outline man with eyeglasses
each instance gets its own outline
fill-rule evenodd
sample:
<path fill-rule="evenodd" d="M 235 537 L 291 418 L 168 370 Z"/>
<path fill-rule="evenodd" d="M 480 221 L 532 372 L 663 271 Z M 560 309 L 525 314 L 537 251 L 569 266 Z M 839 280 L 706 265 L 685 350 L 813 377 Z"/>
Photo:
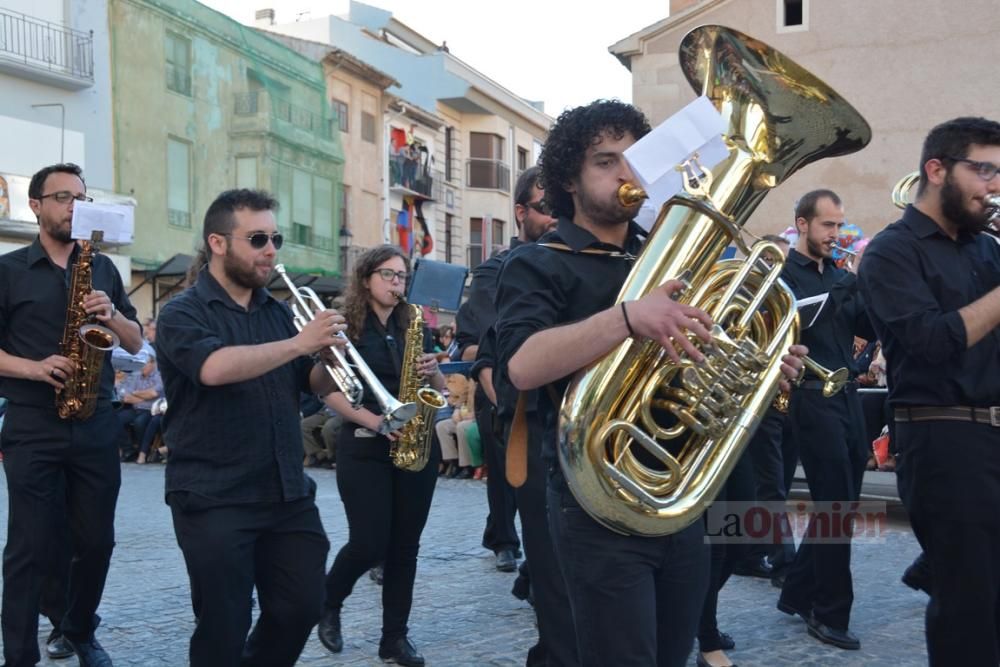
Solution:
<path fill-rule="evenodd" d="M 114 514 L 121 480 L 117 436 L 120 428 L 111 405 L 114 377 L 110 351 L 105 356 L 94 414 L 86 419 L 59 419 L 55 404 L 55 393 L 77 369 L 72 361 L 59 353 L 67 315 L 70 280 L 81 250 L 70 233 L 75 202 L 89 201 L 80 166 L 60 163 L 40 170 L 31 178 L 28 193 L 30 207 L 37 218 L 40 232 L 32 244 L 0 257 L 0 393 L 11 401 L 1 433 L 9 503 L 8 532 L 3 563 L 2 629 L 5 661 L 8 667 L 34 665 L 41 659 L 37 639 L 40 598 L 47 575 L 55 581 L 65 576 L 65 531 L 68 524 L 73 552 L 64 617 L 58 627 L 70 645 L 54 645 L 60 638 L 51 636 L 47 654 L 64 658 L 71 648 L 85 667 L 113 664 L 93 635 L 100 619 L 97 614 L 114 544 Z M 141 329 L 114 264 L 107 256 L 94 254 L 91 267 L 93 291 L 84 299 L 83 307 L 97 322 L 115 331 L 124 349 L 135 354 L 142 346 Z"/>
<path fill-rule="evenodd" d="M 328 542 L 314 502 L 316 485 L 303 471 L 299 409 L 300 391 L 323 395 L 333 388 L 329 374 L 309 357 L 340 343 L 344 319 L 334 310 L 322 310 L 297 334 L 290 309 L 266 290 L 283 237 L 276 231 L 275 200 L 263 192 L 243 189 L 224 192 L 208 207 L 203 230 L 205 264 L 199 271 L 194 285 L 166 304 L 158 318 L 157 353 L 169 408 L 163 419 L 164 438 L 170 453 L 166 470 L 165 493 L 190 579 L 192 602 L 197 624 L 189 646 L 190 665 L 197 667 L 245 664 L 292 667 L 320 616 Z M 260 601 L 261 615 L 248 638 L 254 586 Z"/>
<path fill-rule="evenodd" d="M 926 633 L 930 665 L 997 665 L 1000 659 L 1000 384 L 1000 246 L 983 233 L 992 207 L 987 198 L 1000 192 L 1000 122 L 964 116 L 934 127 L 924 141 L 920 162 L 920 178 L 915 202 L 906 208 L 901 219 L 878 234 L 867 248 L 859 279 L 889 368 L 889 403 L 893 410 L 899 493 L 930 567 L 930 599 L 926 614 Z"/>

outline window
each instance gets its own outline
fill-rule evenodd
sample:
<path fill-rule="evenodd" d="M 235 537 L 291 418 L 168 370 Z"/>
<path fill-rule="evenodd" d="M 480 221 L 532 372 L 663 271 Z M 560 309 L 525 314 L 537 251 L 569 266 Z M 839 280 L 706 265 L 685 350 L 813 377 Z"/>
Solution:
<path fill-rule="evenodd" d="M 165 51 L 166 85 L 169 90 L 188 96 L 191 96 L 191 83 L 190 40 L 168 31 L 164 41 Z"/>
<path fill-rule="evenodd" d="M 453 262 L 453 251 L 452 247 L 453 241 L 453 221 L 454 215 L 447 213 L 445 215 L 445 260 L 448 264 Z"/>
<path fill-rule="evenodd" d="M 503 137 L 493 134 L 471 132 L 470 137 L 470 158 L 468 162 L 467 185 L 471 188 L 480 188 L 506 190 L 510 190 L 510 173 L 509 166 L 502 161 L 504 145 Z"/>
<path fill-rule="evenodd" d="M 236 180 L 235 187 L 240 188 L 255 189 L 258 187 L 257 164 L 257 160 L 256 156 L 251 156 L 247 157 L 236 157 Z"/>
<path fill-rule="evenodd" d="M 312 179 L 309 173 L 301 169 L 293 168 L 292 173 L 292 199 L 291 204 L 292 242 L 303 245 L 312 245 L 312 220 L 313 216 L 312 193 Z"/>
<path fill-rule="evenodd" d="M 776 0 L 778 17 L 777 26 L 779 32 L 799 31 L 808 29 L 808 8 L 809 0 Z"/>
<path fill-rule="evenodd" d="M 176 227 L 191 228 L 191 148 L 189 143 L 171 138 L 167 139 L 167 212 L 168 224 Z"/>
<path fill-rule="evenodd" d="M 528 167 L 528 151 L 520 146 L 517 149 L 517 157 L 518 163 L 517 168 L 519 173 L 525 171 Z"/>
<path fill-rule="evenodd" d="M 470 218 L 470 242 L 468 248 L 468 259 L 467 264 L 470 269 L 477 266 L 502 248 L 505 240 L 504 233 L 504 220 L 492 219 L 491 226 L 487 228 L 487 233 L 490 237 L 484 237 L 484 218 Z"/>
<path fill-rule="evenodd" d="M 453 151 L 454 147 L 453 136 L 454 131 L 452 127 L 447 127 L 445 131 L 445 178 L 447 181 L 451 181 L 453 177 Z"/>
<path fill-rule="evenodd" d="M 336 251 L 333 237 L 335 209 L 334 204 L 334 188 L 331 180 L 317 176 L 312 176 L 312 228 L 314 232 L 311 237 L 311 245 L 320 249 L 330 251 Z"/>
<path fill-rule="evenodd" d="M 338 127 L 341 132 L 349 133 L 349 109 L 347 103 L 335 99 L 331 101 L 333 116 L 334 114 L 333 126 Z"/>
<path fill-rule="evenodd" d="M 376 143 L 376 129 L 375 116 L 370 113 L 362 111 L 361 118 L 361 134 L 362 140 L 372 143 Z"/>

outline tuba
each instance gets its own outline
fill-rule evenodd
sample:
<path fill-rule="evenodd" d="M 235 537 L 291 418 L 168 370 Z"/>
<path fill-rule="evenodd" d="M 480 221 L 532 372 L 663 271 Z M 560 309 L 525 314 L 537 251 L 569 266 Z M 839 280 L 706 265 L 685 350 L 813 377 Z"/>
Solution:
<path fill-rule="evenodd" d="M 870 127 L 857 111 L 830 87 L 768 45 L 729 28 L 709 25 L 694 29 L 680 43 L 680 66 L 694 89 L 707 96 L 726 119 L 728 155 L 713 171 L 701 166 L 696 156 L 681 166 L 685 191 L 663 205 L 642 252 L 618 295 L 618 302 L 637 299 L 672 278 L 681 278 L 687 286 L 676 298 L 707 311 L 715 324 L 710 345 L 691 337 L 706 359 L 698 364 L 681 353 L 681 364 L 674 364 L 656 341 L 629 339 L 573 378 L 561 405 L 558 455 L 565 478 L 578 502 L 596 520 L 616 532 L 646 536 L 672 535 L 695 521 L 720 490 L 779 388 L 781 357 L 798 336 L 798 320 L 795 297 L 779 278 L 785 259 L 777 245 L 762 241 L 748 248 L 740 230 L 766 194 L 807 163 L 860 150 L 870 141 Z M 732 242 L 748 257 L 744 260 L 719 260 Z"/>
<path fill-rule="evenodd" d="M 912 202 L 911 191 L 918 184 L 920 177 L 920 171 L 914 171 L 901 178 L 892 189 L 891 198 L 894 205 L 900 209 L 904 209 Z M 984 205 L 987 210 L 986 224 L 982 231 L 1000 239 L 1000 194 L 991 194 L 984 197 Z"/>
<path fill-rule="evenodd" d="M 59 417 L 63 419 L 73 418 L 83 420 L 91 416 L 96 409 L 98 389 L 106 354 L 120 344 L 119 338 L 111 329 L 94 323 L 92 317 L 85 312 L 83 305 L 84 298 L 93 290 L 92 279 L 92 264 L 96 246 L 103 238 L 103 232 L 94 231 L 90 241 L 81 241 L 81 249 L 77 261 L 72 270 L 67 312 L 63 335 L 60 345 L 60 354 L 72 360 L 76 366 L 74 374 L 67 378 L 62 389 L 57 389 L 55 402 Z"/>
<path fill-rule="evenodd" d="M 402 427 L 400 437 L 391 444 L 390 455 L 395 466 L 405 471 L 418 472 L 424 469 L 430 458 L 432 449 L 433 428 L 437 411 L 446 405 L 446 401 L 441 393 L 429 386 L 425 385 L 417 371 L 417 364 L 423 352 L 424 332 L 424 323 L 421 308 L 413 304 L 407 304 L 410 314 L 410 322 L 406 334 L 401 372 L 399 397 L 402 402 L 417 404 L 417 414 Z"/>

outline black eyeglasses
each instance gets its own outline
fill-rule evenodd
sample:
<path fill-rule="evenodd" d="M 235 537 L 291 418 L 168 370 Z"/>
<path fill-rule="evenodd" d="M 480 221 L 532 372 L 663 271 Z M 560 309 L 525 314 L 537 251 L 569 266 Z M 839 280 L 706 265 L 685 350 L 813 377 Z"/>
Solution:
<path fill-rule="evenodd" d="M 551 216 L 550 210 L 545 200 L 544 199 L 538 201 L 526 203 L 524 206 L 534 210 L 542 215 Z"/>
<path fill-rule="evenodd" d="M 957 162 L 962 162 L 968 164 L 976 173 L 981 180 L 988 182 L 1000 174 L 1000 166 L 994 164 L 990 162 L 977 161 L 966 158 L 951 157 L 947 157 L 947 159 Z"/>
<path fill-rule="evenodd" d="M 397 272 L 387 268 L 373 270 L 373 274 L 378 273 L 382 279 L 388 282 L 392 282 L 393 278 L 397 278 L 401 282 L 405 283 L 408 277 L 407 272 Z"/>
<path fill-rule="evenodd" d="M 252 248 L 259 250 L 264 248 L 270 240 L 276 250 L 281 249 L 283 242 L 283 237 L 281 233 L 277 232 L 269 234 L 262 232 L 258 232 L 245 236 L 235 236 L 232 234 L 223 234 L 223 236 L 248 240 Z"/>
<path fill-rule="evenodd" d="M 40 196 L 37 200 L 43 200 L 50 197 L 60 204 L 66 204 L 73 200 L 83 202 L 93 202 L 93 198 L 82 194 L 74 194 L 69 191 L 60 191 Z"/>

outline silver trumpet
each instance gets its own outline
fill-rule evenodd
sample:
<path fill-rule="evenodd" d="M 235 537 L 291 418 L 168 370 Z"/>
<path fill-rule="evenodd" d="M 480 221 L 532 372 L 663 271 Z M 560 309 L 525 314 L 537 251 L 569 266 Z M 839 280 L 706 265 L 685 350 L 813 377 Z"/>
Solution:
<path fill-rule="evenodd" d="M 364 392 L 363 380 L 374 394 L 383 416 L 378 433 L 386 434 L 400 429 L 416 415 L 418 408 L 415 403 L 402 403 L 388 392 L 374 374 L 345 334 L 339 331 L 337 336 L 347 341 L 342 351 L 336 346 L 328 347 L 338 363 L 334 366 L 324 363 L 324 368 L 355 409 L 360 408 Z M 327 308 L 312 288 L 296 286 L 288 276 L 283 264 L 276 264 L 275 269 L 295 299 L 291 305 L 296 329 L 301 331 L 307 323 L 315 319 L 316 313 Z"/>

